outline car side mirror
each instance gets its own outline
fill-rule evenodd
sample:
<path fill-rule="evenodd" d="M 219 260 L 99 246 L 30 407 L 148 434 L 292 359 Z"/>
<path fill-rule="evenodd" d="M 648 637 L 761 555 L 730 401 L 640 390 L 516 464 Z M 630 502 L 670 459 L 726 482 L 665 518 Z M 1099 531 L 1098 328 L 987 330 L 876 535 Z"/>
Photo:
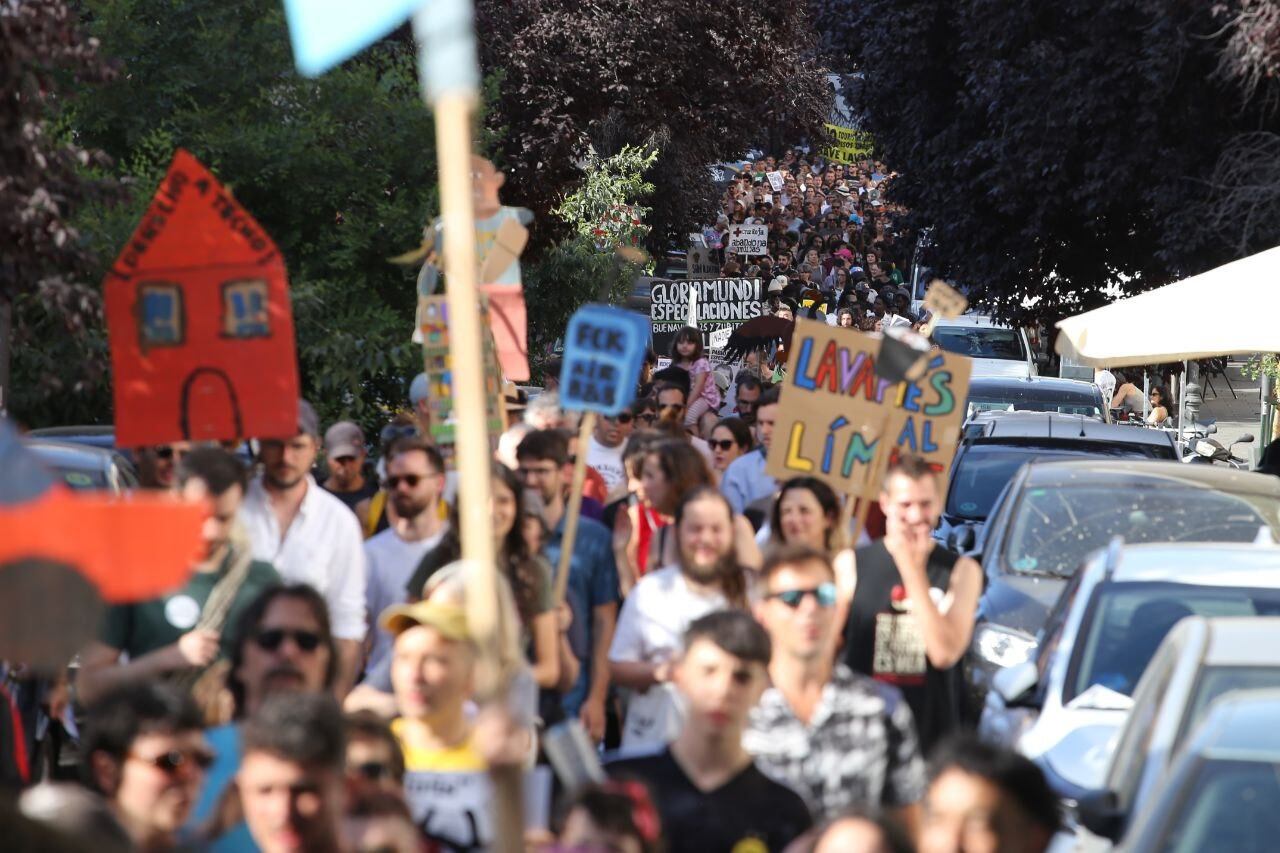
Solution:
<path fill-rule="evenodd" d="M 1094 835 L 1117 842 L 1123 833 L 1125 815 L 1119 804 L 1117 795 L 1111 790 L 1090 791 L 1077 800 L 1077 814 L 1080 824 Z"/>
<path fill-rule="evenodd" d="M 1029 660 L 1003 669 L 993 674 L 992 687 L 1008 707 L 1036 707 L 1033 693 L 1038 681 L 1038 671 L 1034 660 Z"/>

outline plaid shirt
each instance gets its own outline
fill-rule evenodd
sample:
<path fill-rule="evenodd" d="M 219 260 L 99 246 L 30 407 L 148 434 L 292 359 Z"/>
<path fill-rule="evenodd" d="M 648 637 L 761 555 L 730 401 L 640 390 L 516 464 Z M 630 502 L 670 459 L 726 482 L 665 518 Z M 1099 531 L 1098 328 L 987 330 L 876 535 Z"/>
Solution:
<path fill-rule="evenodd" d="M 919 801 L 925 790 L 925 771 L 909 706 L 897 689 L 857 673 L 838 662 L 808 725 L 797 718 L 780 690 L 769 687 L 751 715 L 743 744 L 762 772 L 797 791 L 803 797 L 817 821 L 835 818 L 851 807 L 898 807 Z"/>

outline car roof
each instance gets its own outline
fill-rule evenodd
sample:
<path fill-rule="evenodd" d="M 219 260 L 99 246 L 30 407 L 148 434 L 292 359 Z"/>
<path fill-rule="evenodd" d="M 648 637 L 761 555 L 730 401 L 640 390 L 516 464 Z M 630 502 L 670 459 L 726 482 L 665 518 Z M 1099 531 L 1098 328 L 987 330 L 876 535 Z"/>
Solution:
<path fill-rule="evenodd" d="M 1280 712 L 1280 690 L 1274 689 L 1232 691 L 1213 703 L 1189 747 L 1209 759 L 1280 762 L 1280 727 L 1274 724 Z"/>
<path fill-rule="evenodd" d="M 1094 572 L 1108 572 L 1112 583 L 1169 582 L 1202 586 L 1254 588 L 1280 588 L 1280 548 L 1270 544 L 1214 543 L 1178 543 L 1122 545 L 1117 556 L 1108 555 L 1091 563 L 1090 570 Z"/>
<path fill-rule="evenodd" d="M 952 327 L 986 327 L 1013 328 L 1007 324 L 997 323 L 990 315 L 975 313 L 968 313 L 957 317 L 941 318 L 935 323 L 935 328 Z"/>
<path fill-rule="evenodd" d="M 74 442 L 25 437 L 23 441 L 26 448 L 38 454 L 43 462 L 63 468 L 79 468 L 97 470 L 103 470 L 110 466 L 118 454 L 113 450 Z"/>
<path fill-rule="evenodd" d="M 1209 630 L 1209 644 L 1204 656 L 1205 664 L 1212 666 L 1269 666 L 1280 667 L 1280 617 L 1241 616 L 1237 617 L 1214 617 L 1205 620 Z"/>
<path fill-rule="evenodd" d="M 1165 431 L 1118 424 L 1110 424 L 1080 416 L 1051 412 L 1015 411 L 993 412 L 978 412 L 964 424 L 964 433 L 966 441 L 976 438 L 989 439 L 1051 438 L 1058 440 L 1106 441 L 1111 443 L 1172 448 L 1173 438 Z"/>
<path fill-rule="evenodd" d="M 1093 398 L 1100 396 L 1099 390 L 1094 384 L 1078 380 L 1055 377 L 1016 377 L 987 375 L 971 377 L 968 394 L 972 396 L 977 392 L 1023 392 L 1037 392 L 1047 395 L 1056 393 L 1069 394 L 1076 394 Z"/>
<path fill-rule="evenodd" d="M 1211 489 L 1231 494 L 1271 496 L 1280 498 L 1280 477 L 1239 471 L 1224 466 L 1192 465 L 1171 461 L 1102 458 L 1065 461 L 1031 461 L 1027 463 L 1025 487 L 1153 487 L 1160 486 Z M 1146 432 L 1133 427 L 1121 426 L 1116 428 Z"/>

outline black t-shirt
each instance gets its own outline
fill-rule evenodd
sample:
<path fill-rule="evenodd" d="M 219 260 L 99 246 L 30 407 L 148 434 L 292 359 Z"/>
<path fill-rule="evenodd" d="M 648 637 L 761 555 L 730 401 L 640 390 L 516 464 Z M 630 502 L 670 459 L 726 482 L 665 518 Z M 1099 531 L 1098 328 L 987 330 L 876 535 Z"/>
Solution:
<path fill-rule="evenodd" d="M 812 820 L 802 798 L 791 789 L 769 779 L 752 764 L 719 788 L 705 792 L 697 788 L 667 749 L 655 755 L 612 762 L 606 767 L 611 777 L 619 779 L 635 778 L 645 783 L 653 798 L 662 822 L 662 832 L 669 853 L 730 853 L 736 849 L 759 850 L 780 851 L 811 826 Z"/>
<path fill-rule="evenodd" d="M 960 679 L 957 667 L 939 671 L 928 661 L 922 633 L 903 600 L 894 601 L 896 587 L 902 592 L 902 579 L 896 564 L 880 539 L 856 550 L 858 582 L 845 628 L 844 661 L 853 670 L 893 685 L 902 692 L 912 710 L 921 744 L 921 752 L 927 754 L 935 743 L 959 726 Z M 927 560 L 927 574 L 931 588 L 944 594 L 949 590 L 951 573 L 960 555 L 936 545 Z"/>
<path fill-rule="evenodd" d="M 326 488 L 328 492 L 338 499 L 354 512 L 358 503 L 373 496 L 379 488 L 375 477 L 366 477 L 362 488 L 354 491 L 336 491 Z"/>

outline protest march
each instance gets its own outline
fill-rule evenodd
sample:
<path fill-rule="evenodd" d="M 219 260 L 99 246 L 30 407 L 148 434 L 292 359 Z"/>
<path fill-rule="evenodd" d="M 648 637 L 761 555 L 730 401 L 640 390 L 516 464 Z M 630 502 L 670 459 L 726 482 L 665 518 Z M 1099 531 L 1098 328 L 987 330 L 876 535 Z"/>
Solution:
<path fill-rule="evenodd" d="M 376 194 L 388 207 L 327 209 L 299 183 L 297 203 L 346 228 L 336 252 L 399 286 L 331 311 L 346 281 L 322 275 L 253 184 L 270 179 L 236 152 L 257 130 L 214 140 L 151 128 L 128 198 L 82 200 L 85 229 L 48 240 L 110 241 L 97 296 L 109 403 L 86 415 L 73 388 L 36 392 L 0 367 L 0 847 L 22 851 L 509 851 L 675 853 L 1273 849 L 1280 794 L 1271 722 L 1280 711 L 1280 446 L 1266 372 L 1280 346 L 1265 315 L 1224 331 L 1165 320 L 1196 286 L 1251 293 L 1275 280 L 1269 251 L 1048 322 L 988 300 L 986 289 L 926 263 L 929 236 L 888 153 L 844 97 L 809 128 L 745 138 L 735 155 L 697 166 L 713 200 L 671 225 L 675 245 L 650 227 L 641 186 L 672 140 L 647 132 L 603 155 L 582 139 L 572 161 L 587 177 L 557 195 L 552 222 L 496 139 L 533 131 L 481 122 L 505 76 L 481 76 L 487 6 L 463 0 L 341 8 L 314 0 L 286 0 L 277 11 L 291 80 L 335 96 L 334 113 L 372 111 L 395 85 L 408 85 L 433 137 L 425 203 L 394 179 Z M 3 359 L 54 364 L 68 351 L 5 292 L 0 302 Z M 47 28 L 98 23 L 81 4 L 30 0 Z M 376 97 L 357 98 L 354 59 L 389 75 Z M 28 133 L 75 137 L 84 107 Z M 414 218 L 392 252 L 382 243 L 390 216 Z M 395 328 L 393 347 L 362 333 L 378 322 Z M 0 24 L 18 34 L 18 12 L 0 10 Z M 108 168 L 87 156 L 67 168 Z M 58 281 L 37 292 L 54 305 Z"/>

